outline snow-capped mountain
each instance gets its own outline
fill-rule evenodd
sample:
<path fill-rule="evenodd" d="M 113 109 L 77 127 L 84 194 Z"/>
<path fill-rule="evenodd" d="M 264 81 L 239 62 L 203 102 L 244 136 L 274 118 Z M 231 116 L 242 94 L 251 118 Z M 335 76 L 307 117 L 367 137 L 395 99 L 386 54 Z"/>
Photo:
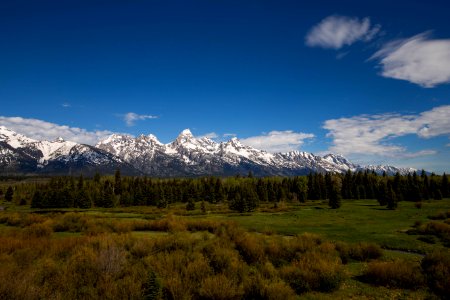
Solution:
<path fill-rule="evenodd" d="M 139 172 L 133 167 L 118 157 L 105 151 L 92 146 L 77 143 L 58 138 L 53 141 L 40 141 L 32 139 L 11 130 L 3 126 L 0 126 L 0 172 L 5 173 L 39 173 L 66 174 L 83 172 L 85 174 L 89 174 L 96 171 L 112 173 L 118 168 L 122 168 L 128 172 L 138 174 Z"/>
<path fill-rule="evenodd" d="M 206 137 L 196 138 L 189 129 L 183 130 L 173 142 L 166 144 L 161 143 L 154 135 L 141 135 L 137 137 L 120 134 L 114 134 L 99 142 L 95 147 L 58 138 L 53 141 L 41 141 L 29 138 L 0 125 L 0 173 L 14 173 L 26 174 L 30 173 L 47 174 L 91 174 L 97 171 L 103 173 L 112 173 L 119 168 L 123 174 L 132 175 L 144 174 L 152 176 L 166 177 L 215 175 L 222 176 L 241 174 L 246 174 L 250 171 L 257 176 L 279 175 L 284 176 L 303 175 L 313 172 L 339 172 L 372 170 L 380 174 L 384 172 L 391 174 L 397 173 L 406 174 L 417 170 L 410 168 L 398 168 L 391 166 L 361 166 L 351 162 L 341 155 L 329 154 L 322 157 L 311 153 L 296 151 L 285 153 L 270 153 L 242 144 L 236 137 L 224 142 L 216 142 Z"/>
<path fill-rule="evenodd" d="M 223 142 L 216 142 L 208 138 L 195 138 L 190 130 L 186 128 L 172 143 L 162 144 L 154 135 L 136 137 L 114 134 L 98 143 L 96 147 L 116 155 L 146 174 L 154 176 L 189 176 L 212 175 L 226 175 L 245 174 L 251 171 L 257 176 L 272 175 L 303 175 L 312 172 L 337 172 L 342 173 L 347 171 L 372 170 L 380 174 L 384 171 L 389 174 L 414 172 L 414 169 L 405 169 L 388 166 L 361 166 L 351 162 L 341 155 L 329 154 L 322 157 L 310 153 L 295 151 L 284 153 L 270 153 L 244 145 L 236 138 Z"/>

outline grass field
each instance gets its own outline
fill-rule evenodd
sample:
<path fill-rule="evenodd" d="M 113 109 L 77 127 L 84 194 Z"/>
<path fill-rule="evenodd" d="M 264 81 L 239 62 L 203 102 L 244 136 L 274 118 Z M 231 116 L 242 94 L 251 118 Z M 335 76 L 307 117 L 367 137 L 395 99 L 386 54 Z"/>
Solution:
<path fill-rule="evenodd" d="M 288 240 L 304 233 L 316 234 L 325 240 L 334 243 L 345 242 L 351 245 L 362 242 L 379 244 L 383 249 L 383 256 L 376 260 L 388 262 L 401 260 L 418 266 L 424 255 L 435 250 L 449 251 L 440 239 L 435 239 L 431 242 L 422 240 L 420 235 L 407 234 L 407 231 L 413 229 L 415 224 L 429 222 L 428 217 L 443 212 L 450 211 L 450 199 L 438 201 L 425 201 L 419 210 L 412 202 L 400 202 L 397 210 L 388 210 L 379 206 L 375 200 L 344 201 L 340 209 L 329 209 L 327 203 L 318 201 L 310 201 L 306 203 L 285 204 L 273 209 L 270 204 L 264 204 L 254 213 L 240 214 L 229 211 L 226 205 L 217 205 L 207 204 L 207 214 L 202 214 L 199 202 L 196 210 L 187 212 L 183 204 L 175 204 L 167 209 L 159 209 L 151 207 L 136 207 L 105 209 L 41 211 L 39 215 L 49 219 L 30 218 L 50 225 L 54 229 L 45 236 L 54 240 L 82 240 L 87 233 L 84 229 L 69 229 L 70 225 L 58 225 L 58 222 L 70 222 L 63 219 L 66 212 L 78 212 L 75 216 L 82 216 L 89 226 L 94 226 L 95 230 L 90 231 L 89 235 L 109 235 L 114 240 L 124 233 L 135 243 L 174 239 L 182 237 L 195 245 L 190 251 L 199 251 L 203 244 L 219 238 L 216 232 L 186 231 L 189 222 L 206 221 L 215 224 L 232 222 L 245 229 L 246 234 L 250 239 L 266 245 L 268 240 L 281 238 Z M 366 271 L 370 262 L 352 260 L 343 265 L 345 278 L 339 288 L 327 293 L 316 291 L 307 291 L 298 296 L 303 299 L 424 299 L 436 297 L 426 288 L 413 289 L 375 285 L 359 280 Z M 14 225 L 13 221 L 0 224 L 0 237 L 12 237 L 28 230 L 24 222 L 31 213 L 38 212 L 26 206 L 13 206 L 3 203 L 7 210 L 0 213 L 0 217 L 13 216 L 23 220 Z M 129 226 L 132 222 L 156 222 L 168 219 L 176 229 L 149 229 L 143 228 L 136 230 Z M 248 276 L 252 273 L 251 268 L 244 272 Z M 185 224 L 179 228 L 176 225 L 177 221 Z M 0 252 L 0 260 L 8 261 Z M 13 251 L 11 260 L 16 257 Z"/>

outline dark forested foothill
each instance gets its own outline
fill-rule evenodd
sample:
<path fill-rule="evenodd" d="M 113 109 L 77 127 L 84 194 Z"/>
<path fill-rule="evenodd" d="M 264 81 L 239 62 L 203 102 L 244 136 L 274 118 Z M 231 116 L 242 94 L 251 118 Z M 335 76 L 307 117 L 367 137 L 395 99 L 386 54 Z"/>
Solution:
<path fill-rule="evenodd" d="M 327 200 L 331 208 L 339 208 L 348 199 L 377 199 L 380 204 L 394 210 L 400 201 L 413 201 L 417 202 L 433 199 L 438 200 L 449 197 L 449 182 L 446 174 L 438 175 L 423 172 L 419 175 L 415 173 L 407 175 L 381 176 L 371 172 L 365 172 L 338 174 L 311 174 L 307 176 L 289 177 L 274 177 L 258 178 L 251 176 L 244 177 L 238 176 L 225 178 L 213 177 L 169 179 L 160 179 L 144 177 L 133 177 L 121 176 L 118 170 L 114 176 L 103 176 L 96 174 L 93 178 L 75 177 L 54 177 L 43 183 L 20 184 L 7 189 L 4 199 L 25 199 L 34 208 L 79 208 L 133 206 L 154 206 L 162 208 L 174 203 L 186 203 L 187 210 L 195 208 L 195 202 L 204 201 L 211 203 L 228 203 L 229 208 L 241 212 L 250 212 L 256 209 L 260 202 L 272 202 L 275 206 L 279 202 L 304 202 L 308 200 Z"/>

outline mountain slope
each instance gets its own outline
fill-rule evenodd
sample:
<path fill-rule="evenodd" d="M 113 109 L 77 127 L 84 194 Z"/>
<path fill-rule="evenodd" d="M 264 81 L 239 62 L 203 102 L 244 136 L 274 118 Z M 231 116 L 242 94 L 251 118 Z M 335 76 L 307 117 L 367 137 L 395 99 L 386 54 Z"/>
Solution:
<path fill-rule="evenodd" d="M 389 175 L 398 172 L 403 174 L 414 171 L 414 169 L 403 169 L 390 166 L 360 166 L 349 161 L 341 155 L 329 154 L 322 157 L 310 153 L 295 151 L 284 153 L 270 153 L 244 145 L 236 138 L 219 143 L 207 138 L 197 138 L 193 136 L 189 129 L 185 129 L 172 143 L 162 144 L 154 135 L 134 137 L 126 135 L 113 135 L 99 142 L 96 147 L 109 152 L 119 157 L 144 173 L 155 176 L 182 176 L 225 175 L 246 174 L 250 171 L 257 176 L 278 175 L 282 176 L 303 175 L 313 172 L 337 172 L 342 173 L 347 171 L 372 170 L 380 174 L 386 171 Z"/>
<path fill-rule="evenodd" d="M 64 140 L 59 138 L 54 141 L 38 141 L 17 133 L 5 127 L 0 126 L 0 170 L 2 173 L 17 174 L 59 174 L 63 175 L 84 173 L 88 175 L 97 172 L 108 173 L 112 173 L 119 167 L 125 174 L 141 174 L 138 170 L 118 157 L 105 151 L 92 146 L 80 144 Z"/>
<path fill-rule="evenodd" d="M 116 169 L 121 169 L 123 174 L 132 175 L 146 175 L 162 177 L 193 176 L 204 176 L 208 175 L 227 176 L 239 174 L 246 174 L 251 171 L 255 176 L 284 176 L 305 175 L 311 172 L 334 172 L 343 173 L 349 170 L 354 172 L 367 170 L 379 173 L 395 174 L 397 172 L 404 174 L 415 171 L 411 168 L 398 168 L 391 166 L 361 166 L 351 162 L 341 155 L 329 154 L 322 157 L 311 153 L 296 151 L 285 153 L 270 153 L 244 145 L 236 138 L 220 143 L 207 138 L 197 138 L 187 129 L 182 131 L 178 137 L 171 143 L 163 144 L 153 135 L 142 135 L 135 137 L 128 135 L 114 134 L 99 142 L 95 147 L 68 141 L 59 138 L 53 141 L 38 141 L 17 133 L 0 125 L 0 172 L 13 174 L 17 173 L 24 174 L 34 173 L 39 174 L 90 174 L 97 172 L 112 174 Z"/>

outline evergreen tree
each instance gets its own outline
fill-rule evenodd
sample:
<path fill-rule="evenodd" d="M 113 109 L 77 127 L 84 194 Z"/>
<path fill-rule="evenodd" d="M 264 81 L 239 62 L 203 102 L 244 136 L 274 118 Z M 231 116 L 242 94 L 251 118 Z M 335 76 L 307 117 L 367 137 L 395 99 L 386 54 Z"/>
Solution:
<path fill-rule="evenodd" d="M 195 202 L 191 199 L 187 202 L 186 206 L 186 210 L 190 211 L 195 210 Z"/>
<path fill-rule="evenodd" d="M 31 204 L 31 208 L 44 208 L 43 197 L 43 196 L 39 190 L 37 190 L 34 194 L 32 198 Z"/>
<path fill-rule="evenodd" d="M 380 185 L 379 183 L 378 194 L 377 199 L 381 207 L 387 205 L 388 201 L 387 200 L 387 187 L 385 179 L 381 180 Z"/>
<path fill-rule="evenodd" d="M 74 206 L 79 208 L 86 209 L 91 207 L 91 201 L 87 192 L 83 187 L 82 189 L 78 190 L 76 196 L 74 204 Z"/>
<path fill-rule="evenodd" d="M 110 208 L 114 206 L 115 198 L 112 185 L 110 181 L 108 180 L 107 179 L 104 183 L 101 198 L 102 196 L 101 205 L 101 206 L 106 208 Z"/>
<path fill-rule="evenodd" d="M 122 182 L 121 178 L 120 169 L 117 169 L 115 173 L 114 190 L 114 194 L 117 195 L 121 195 L 122 193 Z"/>
<path fill-rule="evenodd" d="M 329 206 L 333 209 L 336 209 L 341 207 L 342 196 L 341 193 L 341 184 L 340 177 L 335 177 L 330 180 L 330 183 L 332 186 L 330 190 L 329 202 Z"/>
<path fill-rule="evenodd" d="M 393 210 L 394 210 L 398 207 L 398 203 L 396 194 L 391 185 L 389 183 L 388 185 L 386 201 L 387 199 L 387 208 Z"/>
<path fill-rule="evenodd" d="M 441 188 L 440 188 L 443 198 L 447 198 L 450 197 L 450 188 L 448 178 L 449 177 L 445 174 L 447 173 L 443 173 L 441 181 Z"/>
<path fill-rule="evenodd" d="M 201 203 L 201 210 L 203 214 L 206 214 L 207 210 L 206 212 L 206 205 L 205 201 L 202 200 Z"/>
<path fill-rule="evenodd" d="M 240 192 L 235 192 L 234 195 L 233 199 L 230 200 L 230 204 L 229 205 L 230 209 L 239 211 L 241 213 L 246 211 L 247 209 L 245 201 L 242 198 Z"/>
<path fill-rule="evenodd" d="M 5 196 L 5 200 L 9 202 L 12 201 L 14 193 L 12 186 L 9 186 L 6 191 Z"/>
<path fill-rule="evenodd" d="M 95 183 L 98 183 L 96 184 L 100 183 L 100 178 L 101 178 L 99 173 L 97 172 L 96 172 L 93 179 Z"/>

